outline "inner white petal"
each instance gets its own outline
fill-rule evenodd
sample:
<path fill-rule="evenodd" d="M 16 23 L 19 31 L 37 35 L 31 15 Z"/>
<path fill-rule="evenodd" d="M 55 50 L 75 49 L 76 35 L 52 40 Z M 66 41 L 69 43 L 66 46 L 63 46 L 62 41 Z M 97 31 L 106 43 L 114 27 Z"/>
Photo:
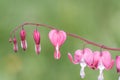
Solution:
<path fill-rule="evenodd" d="M 57 52 L 56 56 L 58 60 L 59 56 L 58 58 L 59 55 L 58 52 L 59 54 L 59 47 L 57 43 L 56 49 L 56 54 Z"/>
<path fill-rule="evenodd" d="M 21 40 L 21 46 L 23 49 L 23 44 Z"/>
<path fill-rule="evenodd" d="M 100 70 L 99 73 L 98 80 L 104 80 L 103 71 L 105 68 L 103 64 L 101 63 L 103 62 L 100 62 L 98 68 Z"/>
<path fill-rule="evenodd" d="M 58 44 L 57 43 L 56 49 L 58 52 L 59 48 Z"/>
<path fill-rule="evenodd" d="M 120 75 L 118 79 L 119 80 L 120 80 Z"/>
<path fill-rule="evenodd" d="M 24 45 L 26 49 L 27 47 L 27 41 L 25 39 L 25 44 L 22 40 L 21 43 L 21 47 L 24 48 Z"/>
<path fill-rule="evenodd" d="M 104 80 L 103 73 L 101 73 L 100 75 L 99 73 L 98 80 Z"/>
<path fill-rule="evenodd" d="M 39 53 L 41 50 L 41 45 L 39 44 L 40 45 L 35 45 L 35 49 L 36 53 Z"/>
<path fill-rule="evenodd" d="M 80 63 L 81 68 L 80 73 L 81 78 L 84 78 L 85 76 L 84 68 L 86 67 L 86 64 L 83 58 Z"/>

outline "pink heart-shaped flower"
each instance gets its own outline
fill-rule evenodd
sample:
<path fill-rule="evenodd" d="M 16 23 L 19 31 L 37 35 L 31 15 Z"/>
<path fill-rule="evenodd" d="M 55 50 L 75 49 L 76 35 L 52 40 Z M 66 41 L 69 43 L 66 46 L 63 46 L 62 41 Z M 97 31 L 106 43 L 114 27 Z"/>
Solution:
<path fill-rule="evenodd" d="M 49 38 L 51 42 L 54 46 L 58 46 L 56 45 L 60 46 L 65 42 L 66 38 L 66 32 L 65 32 L 61 30 L 56 30 L 54 29 L 50 31 L 49 34 Z"/>
<path fill-rule="evenodd" d="M 48 37 L 49 35 L 49 38 L 51 42 L 54 46 L 55 47 L 54 56 L 55 59 L 60 59 L 61 55 L 60 50 L 59 52 L 60 46 L 65 42 L 67 35 L 66 37 L 66 32 L 65 32 L 61 30 L 58 30 L 54 29 L 50 31 Z"/>

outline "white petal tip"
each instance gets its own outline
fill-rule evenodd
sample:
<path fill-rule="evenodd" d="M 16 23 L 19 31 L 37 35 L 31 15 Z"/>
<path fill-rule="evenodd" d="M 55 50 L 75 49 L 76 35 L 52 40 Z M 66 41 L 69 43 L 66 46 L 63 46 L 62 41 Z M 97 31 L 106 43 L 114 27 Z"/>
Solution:
<path fill-rule="evenodd" d="M 84 75 L 80 75 L 82 79 L 86 76 Z"/>
<path fill-rule="evenodd" d="M 35 50 L 38 55 L 41 51 L 41 45 L 35 45 Z"/>
<path fill-rule="evenodd" d="M 83 79 L 85 76 L 84 68 L 81 68 L 80 73 L 81 78 Z"/>
<path fill-rule="evenodd" d="M 25 40 L 26 41 L 21 41 L 21 46 L 25 52 L 26 48 L 27 50 L 27 41 Z"/>
<path fill-rule="evenodd" d="M 101 74 L 98 76 L 98 80 L 104 80 L 103 74 Z"/>
<path fill-rule="evenodd" d="M 120 80 L 120 75 L 118 79 L 119 80 Z"/>

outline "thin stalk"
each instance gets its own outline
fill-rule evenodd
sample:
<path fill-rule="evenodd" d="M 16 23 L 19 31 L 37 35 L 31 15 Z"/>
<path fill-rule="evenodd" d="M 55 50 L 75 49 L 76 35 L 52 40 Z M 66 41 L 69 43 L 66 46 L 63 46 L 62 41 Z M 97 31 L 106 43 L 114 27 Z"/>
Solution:
<path fill-rule="evenodd" d="M 78 35 L 72 33 L 66 32 L 68 36 L 70 36 L 74 38 L 80 39 L 81 40 L 87 44 L 89 44 L 100 48 L 114 51 L 120 51 L 120 48 L 113 48 L 106 46 L 105 45 L 96 43 L 82 37 Z M 25 23 L 24 23 L 18 26 L 10 33 L 10 37 L 9 42 L 12 42 L 12 35 L 15 34 L 15 33 L 18 29 L 27 25 L 30 25 L 38 27 L 45 27 L 51 29 L 55 29 L 60 30 L 50 25 L 43 24 L 35 23 L 31 23 L 27 22 Z"/>

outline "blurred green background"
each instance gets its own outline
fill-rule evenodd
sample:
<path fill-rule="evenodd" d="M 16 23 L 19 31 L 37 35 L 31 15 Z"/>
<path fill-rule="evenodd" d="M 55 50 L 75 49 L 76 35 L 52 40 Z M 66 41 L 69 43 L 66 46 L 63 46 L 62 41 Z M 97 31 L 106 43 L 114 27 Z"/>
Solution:
<path fill-rule="evenodd" d="M 98 70 L 92 70 L 87 67 L 85 70 L 87 76 L 83 79 L 80 78 L 79 74 L 80 66 L 78 65 L 73 65 L 68 59 L 67 54 L 69 51 L 73 55 L 75 50 L 84 48 L 83 47 L 83 42 L 77 39 L 72 38 L 68 37 L 66 42 L 65 43 L 61 48 L 61 55 L 62 55 L 60 60 L 55 60 L 53 57 L 54 48 L 50 42 L 48 38 L 48 34 L 49 30 L 43 27 L 39 28 L 39 30 L 41 34 L 41 45 L 42 49 L 40 54 L 41 55 L 37 56 L 34 50 L 34 45 L 33 36 L 32 34 L 35 27 L 31 26 L 24 28 L 27 32 L 27 36 L 28 48 L 26 52 L 25 52 L 20 48 L 20 44 L 19 29 L 16 34 L 19 44 L 19 51 L 16 53 L 14 53 L 13 48 L 13 44 L 10 44 L 8 41 L 10 33 L 15 27 L 25 22 L 32 22 L 43 23 L 55 26 L 56 28 L 64 30 L 67 32 L 69 32 L 77 34 L 83 37 L 98 43 L 104 44 L 111 47 L 120 47 L 120 0 L 0 0 L 0 54 L 0 80 L 97 80 L 98 74 L 99 74 Z M 117 74 L 115 66 L 114 66 L 112 70 L 106 71 L 104 71 L 104 74 L 105 80 L 117 80 L 118 78 L 118 74 Z M 110 51 L 112 55 L 112 56 L 115 60 L 115 56 L 120 54 L 120 52 Z M 100 50 L 99 48 L 89 45 L 85 46 L 90 48 L 94 51 L 96 50 Z"/>

